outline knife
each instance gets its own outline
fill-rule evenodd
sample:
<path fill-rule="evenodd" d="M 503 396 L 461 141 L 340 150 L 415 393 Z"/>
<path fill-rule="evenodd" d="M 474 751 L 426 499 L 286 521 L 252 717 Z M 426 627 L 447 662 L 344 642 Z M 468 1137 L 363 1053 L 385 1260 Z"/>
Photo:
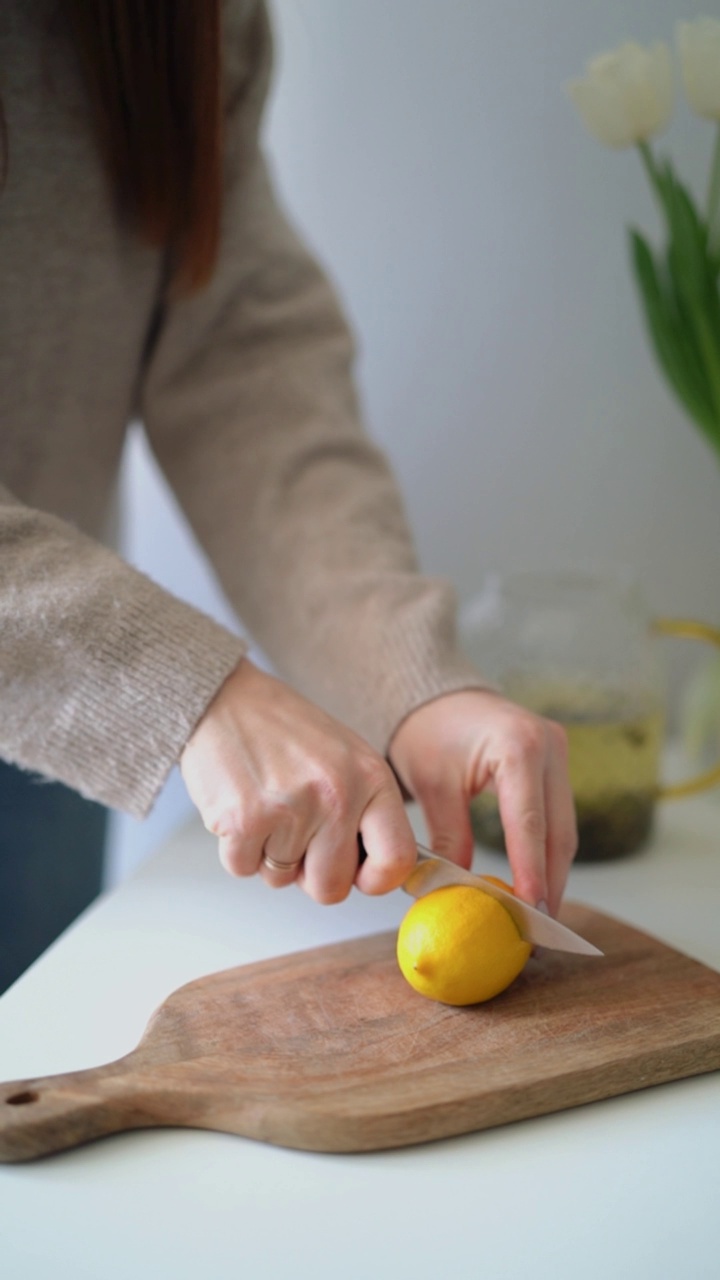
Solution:
<path fill-rule="evenodd" d="M 537 946 L 555 950 L 587 955 L 602 956 L 602 951 L 556 920 L 529 905 L 484 877 L 470 872 L 417 843 L 418 862 L 402 886 L 403 890 L 417 899 L 438 888 L 458 884 L 476 887 L 502 903 L 513 919 L 523 939 Z"/>

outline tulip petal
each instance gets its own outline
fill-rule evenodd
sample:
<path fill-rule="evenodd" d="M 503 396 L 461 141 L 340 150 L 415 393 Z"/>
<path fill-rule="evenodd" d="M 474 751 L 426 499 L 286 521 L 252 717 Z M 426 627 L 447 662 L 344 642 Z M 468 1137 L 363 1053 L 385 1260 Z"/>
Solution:
<path fill-rule="evenodd" d="M 712 18 L 701 18 L 695 21 L 677 24 L 677 38 L 684 89 L 689 105 L 696 114 L 709 120 L 720 120 L 720 21 Z"/>
<path fill-rule="evenodd" d="M 633 42 L 627 42 L 614 51 L 600 55 L 589 62 L 584 79 L 573 81 L 568 87 L 569 94 L 589 132 L 605 145 L 617 148 L 626 147 L 648 139 L 667 126 L 674 106 L 674 89 L 669 49 L 662 41 L 647 49 Z"/>
<path fill-rule="evenodd" d="M 624 148 L 632 145 L 635 140 L 625 115 L 622 102 L 612 88 L 595 79 L 576 80 L 568 85 L 568 93 L 590 134 L 603 144 L 615 148 Z"/>

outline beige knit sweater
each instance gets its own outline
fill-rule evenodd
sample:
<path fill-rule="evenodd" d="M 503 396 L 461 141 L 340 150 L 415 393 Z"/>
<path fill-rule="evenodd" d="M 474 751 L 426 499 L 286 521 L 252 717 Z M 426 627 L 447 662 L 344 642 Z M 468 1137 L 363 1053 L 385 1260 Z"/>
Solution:
<path fill-rule="evenodd" d="M 99 540 L 113 491 L 128 421 L 139 414 L 153 450 L 244 625 L 287 679 L 384 750 L 395 728 L 413 708 L 445 691 L 482 683 L 455 648 L 453 593 L 447 584 L 419 576 L 398 493 L 383 457 L 362 432 L 353 388 L 351 342 L 332 290 L 279 211 L 256 138 L 271 62 L 267 20 L 257 0 L 229 0 L 226 5 L 227 189 L 220 261 L 209 288 L 177 304 L 163 296 L 163 260 L 124 229 L 115 216 L 98 159 L 71 50 L 49 21 L 50 0 L 4 0 L 0 7 L 0 86 L 9 139 L 9 171 L 0 199 L 0 756 L 137 816 L 147 812 L 198 719 L 246 647 L 236 636 L 134 570 Z"/>

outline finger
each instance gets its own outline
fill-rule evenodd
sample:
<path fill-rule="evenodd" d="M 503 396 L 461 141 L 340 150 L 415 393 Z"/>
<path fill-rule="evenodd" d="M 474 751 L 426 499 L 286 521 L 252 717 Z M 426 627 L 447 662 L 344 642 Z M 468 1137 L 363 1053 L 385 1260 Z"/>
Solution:
<path fill-rule="evenodd" d="M 276 800 L 266 820 L 269 833 L 263 843 L 259 868 L 262 878 L 273 888 L 284 887 L 297 879 L 307 849 L 310 836 L 307 825 L 289 801 L 281 802 Z"/>
<path fill-rule="evenodd" d="M 271 809 L 255 806 L 251 812 L 247 806 L 234 819 L 227 816 L 214 825 L 219 828 L 219 855 L 221 863 L 227 871 L 236 876 L 247 877 L 260 872 L 264 880 L 273 887 L 280 887 L 295 881 L 305 850 L 299 821 L 289 805 L 274 804 Z"/>
<path fill-rule="evenodd" d="M 263 824 L 268 832 L 263 844 L 263 854 L 277 862 L 290 864 L 300 859 L 305 852 L 312 830 L 308 817 L 302 814 L 293 804 L 291 799 L 282 800 L 275 798 L 268 808 Z"/>
<path fill-rule="evenodd" d="M 234 832 L 219 836 L 218 850 L 220 863 L 229 874 L 239 877 L 248 877 L 257 873 L 261 862 L 265 832 L 261 829 L 245 833 Z"/>
<path fill-rule="evenodd" d="M 523 756 L 519 760 L 505 763 L 496 775 L 498 803 L 508 857 L 512 871 L 514 888 L 518 896 L 532 905 L 548 905 L 547 860 L 547 825 L 545 803 L 544 770 L 542 760 Z"/>
<path fill-rule="evenodd" d="M 357 821 L 349 819 L 343 823 L 324 824 L 309 842 L 306 855 L 298 874 L 298 881 L 304 891 L 317 902 L 328 905 L 338 903 L 346 899 L 354 884 L 358 864 Z"/>
<path fill-rule="evenodd" d="M 471 866 L 473 851 L 473 838 L 470 820 L 469 799 L 455 776 L 435 777 L 421 788 L 416 788 L 418 801 L 421 806 L 427 827 L 429 843 L 434 852 L 466 868 Z"/>
<path fill-rule="evenodd" d="M 357 870 L 357 842 L 355 846 L 355 883 L 362 893 L 373 895 L 383 894 L 401 886 L 418 860 L 416 842 L 399 791 L 386 791 L 377 795 L 366 808 L 360 819 L 359 830 L 367 856 Z"/>
<path fill-rule="evenodd" d="M 303 854 L 291 861 L 277 860 L 264 851 L 259 864 L 259 872 L 263 880 L 272 888 L 283 888 L 293 883 L 299 878 L 305 855 Z"/>
<path fill-rule="evenodd" d="M 552 751 L 545 777 L 545 790 L 548 831 L 547 847 L 548 851 L 547 865 L 548 871 L 548 904 L 551 914 L 555 915 L 559 909 L 565 889 L 570 868 L 577 849 L 578 839 L 575 805 L 566 767 L 567 748 L 564 732 L 559 728 L 562 740 L 558 739 L 557 749 Z"/>
<path fill-rule="evenodd" d="M 264 841 L 269 831 L 264 813 L 254 798 L 238 793 L 227 806 L 204 805 L 201 814 L 205 829 L 218 838 L 218 850 L 221 864 L 232 876 L 247 877 L 257 872 L 262 854 Z"/>

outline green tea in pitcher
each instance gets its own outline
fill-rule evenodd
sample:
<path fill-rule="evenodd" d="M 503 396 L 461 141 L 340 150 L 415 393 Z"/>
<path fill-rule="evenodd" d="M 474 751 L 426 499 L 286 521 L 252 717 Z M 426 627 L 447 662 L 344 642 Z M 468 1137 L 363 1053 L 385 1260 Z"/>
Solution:
<path fill-rule="evenodd" d="M 568 737 L 569 771 L 577 814 L 579 841 L 577 860 L 593 861 L 619 857 L 643 845 L 651 833 L 657 795 L 659 763 L 664 731 L 664 714 L 655 702 L 628 708 L 623 699 L 564 690 L 518 690 L 508 695 L 537 713 L 562 723 Z M 496 798 L 491 793 L 482 793 L 471 801 L 471 819 L 475 840 L 482 845 L 504 850 L 504 840 Z"/>

